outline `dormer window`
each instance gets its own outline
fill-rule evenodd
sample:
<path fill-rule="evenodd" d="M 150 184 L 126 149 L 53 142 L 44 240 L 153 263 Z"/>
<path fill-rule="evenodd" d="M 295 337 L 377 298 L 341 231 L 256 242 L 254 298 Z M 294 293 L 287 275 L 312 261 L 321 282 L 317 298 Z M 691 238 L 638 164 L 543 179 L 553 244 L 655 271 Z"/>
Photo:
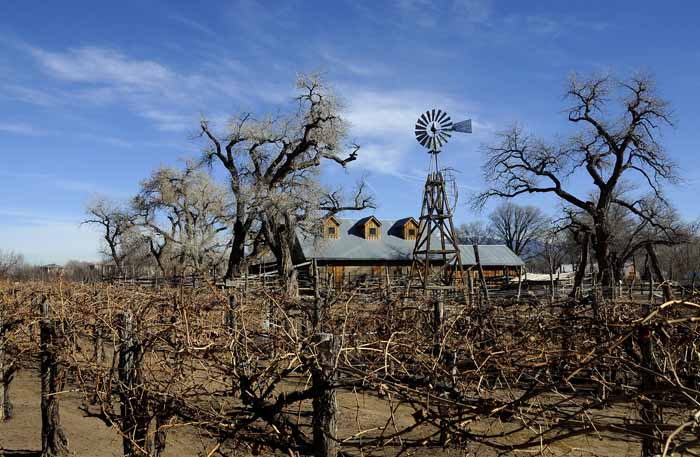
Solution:
<path fill-rule="evenodd" d="M 370 216 L 362 221 L 362 229 L 364 233 L 364 238 L 370 240 L 378 240 L 380 237 L 380 232 L 381 222 L 373 216 Z"/>
<path fill-rule="evenodd" d="M 418 234 L 419 226 L 416 220 L 412 216 L 407 218 L 401 219 L 395 223 L 395 227 L 394 232 L 396 236 L 401 238 L 405 240 L 416 240 Z"/>
<path fill-rule="evenodd" d="M 338 239 L 340 230 L 340 222 L 334 217 L 330 215 L 323 223 L 323 227 L 322 234 L 324 238 L 333 239 Z"/>

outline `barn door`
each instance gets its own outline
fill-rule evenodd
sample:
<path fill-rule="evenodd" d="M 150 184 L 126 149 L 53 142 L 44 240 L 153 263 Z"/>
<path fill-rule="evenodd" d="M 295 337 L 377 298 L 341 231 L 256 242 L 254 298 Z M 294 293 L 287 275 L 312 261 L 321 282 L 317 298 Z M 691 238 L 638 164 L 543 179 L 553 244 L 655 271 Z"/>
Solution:
<path fill-rule="evenodd" d="M 344 270 L 343 266 L 330 266 L 333 275 L 334 287 L 337 289 L 343 288 L 342 287 L 344 280 L 343 273 L 344 275 Z"/>

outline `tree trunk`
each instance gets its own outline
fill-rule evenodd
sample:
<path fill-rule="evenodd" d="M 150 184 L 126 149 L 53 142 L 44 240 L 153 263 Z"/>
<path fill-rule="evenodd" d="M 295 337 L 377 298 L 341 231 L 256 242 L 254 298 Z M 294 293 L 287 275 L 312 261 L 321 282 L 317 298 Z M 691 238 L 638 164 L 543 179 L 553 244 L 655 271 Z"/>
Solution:
<path fill-rule="evenodd" d="M 613 295 L 614 280 L 613 267 L 612 269 L 610 254 L 609 235 L 606 222 L 602 220 L 595 222 L 595 243 L 594 247 L 596 256 L 596 260 L 598 264 L 598 281 L 603 290 L 603 293 L 607 296 Z"/>
<path fill-rule="evenodd" d="M 57 393 L 63 390 L 65 379 L 65 370 L 58 360 L 57 348 L 60 342 L 56 324 L 49 316 L 49 304 L 45 300 L 41 305 L 42 318 L 40 322 L 40 376 L 41 382 L 42 450 L 42 457 L 64 456 L 69 454 L 67 437 L 61 425 L 59 397 Z"/>
<path fill-rule="evenodd" d="M 123 451 L 125 457 L 141 456 L 145 455 L 150 418 L 148 414 L 147 400 L 143 387 L 143 377 L 141 364 L 143 356 L 141 344 L 134 334 L 134 322 L 133 315 L 126 310 L 118 316 L 119 320 L 118 328 L 120 333 L 120 343 L 118 364 L 121 426 L 123 437 Z"/>
<path fill-rule="evenodd" d="M 231 242 L 231 250 L 228 259 L 227 268 L 224 279 L 229 280 L 234 278 L 238 274 L 240 274 L 242 264 L 245 258 L 245 250 L 244 250 L 246 234 L 243 228 L 243 224 L 239 222 L 234 224 L 234 235 Z"/>
<path fill-rule="evenodd" d="M 583 280 L 585 277 L 585 272 L 588 262 L 588 256 L 590 237 L 590 233 L 586 231 L 583 235 L 583 238 L 581 242 L 581 254 L 580 259 L 576 273 L 573 288 L 570 295 L 571 298 L 579 298 L 581 295 L 581 291 Z"/>
<path fill-rule="evenodd" d="M 298 281 L 298 272 L 294 267 L 292 250 L 293 248 L 293 240 L 290 240 L 290 233 L 283 233 L 280 237 L 280 245 L 279 247 L 280 255 L 278 259 L 278 268 L 279 274 L 285 288 L 285 291 L 288 297 L 293 298 L 298 297 L 299 292 Z M 285 227 L 284 232 L 288 232 Z"/>
<path fill-rule="evenodd" d="M 153 244 L 151 241 L 151 252 L 156 261 L 158 267 L 164 279 L 165 278 L 167 277 L 167 274 L 165 266 L 162 261 L 163 253 L 163 248 L 157 250 L 153 248 Z"/>
<path fill-rule="evenodd" d="M 312 402 L 313 410 L 312 426 L 313 430 L 313 445 L 315 457 L 336 457 L 338 453 L 338 444 L 336 440 L 337 430 L 337 412 L 336 393 L 333 384 L 335 380 L 335 372 L 334 367 L 337 354 L 339 350 L 339 340 L 329 333 L 317 333 L 315 337 L 317 361 L 312 370 L 312 379 L 313 387 L 316 391 Z"/>
<path fill-rule="evenodd" d="M 120 277 L 124 275 L 123 265 L 122 260 L 123 257 L 117 253 L 117 246 L 113 240 L 109 236 L 105 236 L 105 240 L 106 240 L 110 249 L 111 255 L 117 269 L 117 273 Z"/>
<path fill-rule="evenodd" d="M 664 301 L 669 301 L 673 299 L 673 293 L 671 285 L 665 281 L 654 247 L 651 243 L 646 245 L 646 250 L 649 256 L 650 263 L 653 274 L 655 275 L 659 283 L 662 284 L 662 288 L 664 296 Z"/>
<path fill-rule="evenodd" d="M 696 283 L 697 273 L 698 272 L 694 271 L 693 272 L 691 283 L 691 293 L 694 294 L 695 292 L 695 285 Z"/>

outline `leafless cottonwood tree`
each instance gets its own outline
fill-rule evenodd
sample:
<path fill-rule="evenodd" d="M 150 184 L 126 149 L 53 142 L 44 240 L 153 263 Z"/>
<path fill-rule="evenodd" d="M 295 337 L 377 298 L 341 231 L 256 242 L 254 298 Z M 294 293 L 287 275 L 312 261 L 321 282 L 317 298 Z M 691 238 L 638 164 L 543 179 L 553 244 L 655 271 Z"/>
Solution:
<path fill-rule="evenodd" d="M 491 212 L 489 216 L 493 229 L 494 234 L 501 240 L 517 255 L 522 256 L 528 254 L 528 247 L 532 247 L 533 243 L 544 234 L 551 224 L 551 222 L 539 208 L 530 205 L 526 206 L 522 206 L 506 200 Z"/>
<path fill-rule="evenodd" d="M 333 92 L 326 86 L 318 75 L 302 76 L 297 79 L 296 109 L 290 114 L 256 119 L 248 113 L 232 119 L 226 136 L 220 140 L 212 131 L 207 120 L 200 123 L 202 135 L 211 143 L 203 155 L 207 163 L 219 162 L 227 170 L 235 203 L 231 249 L 226 276 L 231 277 L 241 265 L 245 256 L 245 246 L 252 228 L 258 222 L 266 244 L 276 256 L 279 273 L 293 290 L 295 282 L 292 255 L 298 224 L 319 209 L 324 192 L 317 181 L 322 161 L 329 161 L 344 167 L 357 158 L 359 146 L 352 144 L 345 153 L 347 126 L 341 115 L 341 105 Z M 360 209 L 367 207 L 364 198 L 356 198 Z M 338 198 L 331 198 L 326 202 L 332 202 Z"/>
<path fill-rule="evenodd" d="M 538 239 L 541 245 L 537 255 L 541 261 L 545 264 L 547 273 L 549 274 L 550 282 L 550 300 L 554 300 L 554 287 L 555 283 L 554 276 L 564 262 L 567 255 L 567 245 L 566 234 L 560 229 L 556 227 L 553 227 L 540 233 Z"/>
<path fill-rule="evenodd" d="M 142 182 L 140 192 L 132 201 L 135 225 L 139 228 L 148 245 L 150 252 L 164 276 L 167 276 L 166 266 L 171 265 L 173 274 L 184 273 L 188 269 L 197 273 L 211 269 L 218 264 L 226 244 L 221 235 L 228 229 L 229 211 L 228 197 L 225 190 L 215 183 L 208 174 L 189 163 L 181 171 L 170 167 L 161 167 L 154 171 L 150 177 Z"/>
<path fill-rule="evenodd" d="M 608 240 L 609 254 L 609 263 L 614 280 L 623 280 L 625 267 L 640 252 L 648 254 L 650 250 L 654 252 L 661 246 L 676 246 L 688 242 L 691 237 L 691 227 L 683 222 L 677 212 L 668 202 L 662 201 L 653 195 L 640 196 L 636 202 L 638 209 L 637 213 L 630 211 L 627 207 L 614 204 L 608 208 L 606 220 L 610 235 Z M 565 211 L 568 228 L 578 232 L 580 240 L 587 236 L 595 240 L 594 223 L 589 214 L 576 208 L 568 207 Z M 665 283 L 665 278 L 655 253 L 649 258 L 657 284 Z M 625 187 L 621 186 L 616 192 L 616 201 L 628 197 Z M 665 284 L 663 288 L 667 300 L 672 298 L 670 284 Z M 581 284 L 577 281 L 576 286 Z"/>
<path fill-rule="evenodd" d="M 128 249 L 125 249 L 126 235 L 133 225 L 133 217 L 129 214 L 128 210 L 120 205 L 105 198 L 98 198 L 88 204 L 86 210 L 89 216 L 83 222 L 83 224 L 90 224 L 99 226 L 103 240 L 105 241 L 105 254 L 114 261 L 118 274 L 124 275 L 124 261 L 128 254 Z"/>
<path fill-rule="evenodd" d="M 510 198 L 525 194 L 549 193 L 588 214 L 592 221 L 592 236 L 601 283 L 608 287 L 613 281 L 610 253 L 611 228 L 608 219 L 611 205 L 623 206 L 640 218 L 647 218 L 639 198 L 623 198 L 615 192 L 625 179 L 636 182 L 645 193 L 650 192 L 664 203 L 663 184 L 676 181 L 675 165 L 658 139 L 662 125 L 671 125 L 669 103 L 657 95 L 654 82 L 649 76 L 636 75 L 626 80 L 616 80 L 608 76 L 583 79 L 573 76 L 566 95 L 571 104 L 568 108 L 568 120 L 581 129 L 563 143 L 549 143 L 529 135 L 520 127 L 514 127 L 500 134 L 501 144 L 486 147 L 483 172 L 490 186 L 476 198 L 479 205 L 495 197 Z M 577 195 L 568 187 L 567 178 L 583 173 L 593 181 L 597 198 L 593 199 L 585 195 Z"/>
<path fill-rule="evenodd" d="M 23 255 L 10 251 L 4 251 L 0 249 L 0 278 L 6 278 L 15 274 L 20 270 L 25 263 Z"/>
<path fill-rule="evenodd" d="M 493 240 L 494 236 L 493 227 L 481 220 L 477 220 L 462 224 L 457 229 L 457 233 L 456 235 L 460 243 L 471 244 L 488 244 Z"/>

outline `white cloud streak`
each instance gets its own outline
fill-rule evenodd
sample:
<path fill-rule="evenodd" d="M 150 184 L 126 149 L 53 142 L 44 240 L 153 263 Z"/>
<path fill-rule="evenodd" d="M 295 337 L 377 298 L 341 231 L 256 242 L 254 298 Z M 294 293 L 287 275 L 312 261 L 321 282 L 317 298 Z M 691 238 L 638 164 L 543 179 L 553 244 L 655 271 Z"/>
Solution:
<path fill-rule="evenodd" d="M 260 81 L 244 84 L 238 79 L 229 76 L 227 72 L 182 73 L 154 60 L 133 58 L 117 50 L 95 47 L 82 47 L 60 52 L 54 52 L 32 47 L 26 47 L 45 72 L 52 77 L 70 84 L 62 93 L 63 99 L 74 98 L 97 105 L 116 103 L 124 104 L 136 114 L 154 123 L 158 129 L 165 131 L 185 131 L 195 126 L 199 113 L 210 111 L 212 104 L 223 98 L 234 100 L 242 104 L 258 101 L 277 101 L 290 95 L 289 89 L 282 89 L 276 85 Z M 38 95 L 25 92 L 21 96 L 27 101 L 39 100 Z"/>
<path fill-rule="evenodd" d="M 168 84 L 176 77 L 171 71 L 158 63 L 152 61 L 130 59 L 118 51 L 94 47 L 86 47 L 70 50 L 64 53 L 58 53 L 46 51 L 32 47 L 31 52 L 34 56 L 47 70 L 60 79 L 77 82 L 102 83 L 114 83 L 137 89 L 162 87 L 163 84 Z"/>
<path fill-rule="evenodd" d="M 26 123 L 0 122 L 0 132 L 11 134 L 30 136 L 39 136 L 47 134 L 47 131 L 44 130 Z"/>

